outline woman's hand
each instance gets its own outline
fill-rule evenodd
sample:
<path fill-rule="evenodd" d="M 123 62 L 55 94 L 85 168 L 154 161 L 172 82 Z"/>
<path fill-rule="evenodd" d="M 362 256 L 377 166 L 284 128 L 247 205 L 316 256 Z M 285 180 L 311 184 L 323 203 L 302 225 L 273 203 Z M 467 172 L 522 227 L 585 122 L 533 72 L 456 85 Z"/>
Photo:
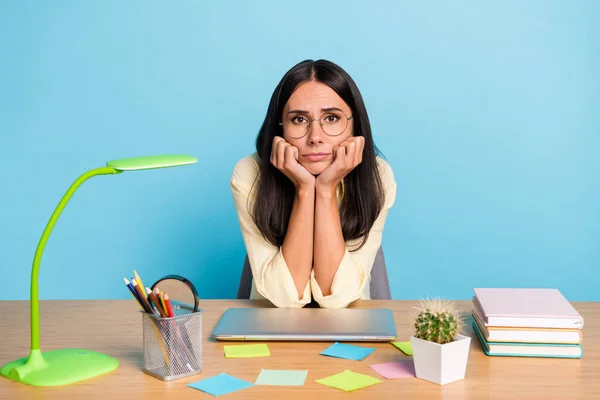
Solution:
<path fill-rule="evenodd" d="M 363 153 L 365 141 L 363 136 L 355 136 L 347 139 L 342 142 L 332 150 L 334 159 L 333 163 L 326 168 L 316 179 L 316 185 L 317 191 L 325 191 L 334 194 L 337 187 L 344 177 L 354 169 L 358 165 L 362 162 Z"/>
<path fill-rule="evenodd" d="M 287 176 L 294 184 L 297 190 L 301 188 L 310 188 L 314 189 L 315 177 L 298 162 L 298 149 L 290 144 L 282 137 L 276 136 L 273 140 L 270 162 L 279 170 Z"/>

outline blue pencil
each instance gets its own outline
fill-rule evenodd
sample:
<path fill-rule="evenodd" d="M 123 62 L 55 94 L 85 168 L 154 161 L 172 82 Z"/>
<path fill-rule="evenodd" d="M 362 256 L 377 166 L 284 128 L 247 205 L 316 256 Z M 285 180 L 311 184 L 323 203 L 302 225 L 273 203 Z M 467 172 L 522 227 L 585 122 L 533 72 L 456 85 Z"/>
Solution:
<path fill-rule="evenodd" d="M 138 303 L 143 311 L 146 311 L 141 300 L 133 287 L 129 281 L 125 278 L 124 277 L 124 281 L 126 285 Z"/>

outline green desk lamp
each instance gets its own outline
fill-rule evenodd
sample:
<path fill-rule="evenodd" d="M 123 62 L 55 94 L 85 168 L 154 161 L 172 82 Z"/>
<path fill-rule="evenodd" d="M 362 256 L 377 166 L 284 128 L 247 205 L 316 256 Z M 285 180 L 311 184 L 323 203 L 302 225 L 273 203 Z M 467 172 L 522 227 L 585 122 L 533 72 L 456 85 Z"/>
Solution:
<path fill-rule="evenodd" d="M 0 374 L 9 379 L 34 386 L 61 386 L 92 378 L 115 370 L 120 363 L 114 358 L 102 353 L 80 349 L 63 349 L 41 352 L 40 346 L 38 283 L 38 275 L 40 262 L 45 245 L 57 219 L 73 194 L 82 183 L 93 176 L 102 175 L 120 174 L 124 171 L 130 171 L 171 167 L 192 164 L 198 161 L 195 157 L 183 155 L 162 155 L 124 159 L 107 162 L 106 167 L 90 170 L 79 177 L 69 188 L 52 214 L 39 242 L 34 257 L 31 280 L 30 306 L 31 318 L 31 347 L 29 357 L 16 360 L 8 363 L 0 369 Z"/>

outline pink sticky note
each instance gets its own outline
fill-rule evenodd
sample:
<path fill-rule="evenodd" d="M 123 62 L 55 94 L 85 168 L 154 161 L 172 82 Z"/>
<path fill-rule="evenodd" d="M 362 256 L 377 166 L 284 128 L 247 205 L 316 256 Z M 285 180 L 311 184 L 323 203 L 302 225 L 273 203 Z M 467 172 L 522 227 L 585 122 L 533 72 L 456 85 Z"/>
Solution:
<path fill-rule="evenodd" d="M 405 361 L 394 362 L 379 364 L 371 365 L 370 367 L 387 379 L 393 379 L 413 377 L 415 376 L 414 364 L 412 360 L 407 360 Z"/>

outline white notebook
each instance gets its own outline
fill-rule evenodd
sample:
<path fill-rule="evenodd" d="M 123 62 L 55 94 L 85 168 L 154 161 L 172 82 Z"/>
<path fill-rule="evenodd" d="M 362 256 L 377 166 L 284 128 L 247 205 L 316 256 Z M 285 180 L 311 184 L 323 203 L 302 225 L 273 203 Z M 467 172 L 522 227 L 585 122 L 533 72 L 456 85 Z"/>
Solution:
<path fill-rule="evenodd" d="M 537 343 L 546 343 L 579 344 L 582 342 L 582 331 L 578 329 L 546 328 L 536 328 L 514 327 L 498 326 L 490 327 L 484 323 L 479 311 L 475 309 L 472 312 L 473 317 L 487 342 L 508 342 Z"/>
<path fill-rule="evenodd" d="M 583 328 L 583 318 L 562 294 L 557 289 L 537 288 L 474 288 L 475 296 L 473 300 L 475 306 L 479 311 L 486 325 L 491 326 L 526 327 L 535 328 L 556 328 L 579 329 Z"/>

